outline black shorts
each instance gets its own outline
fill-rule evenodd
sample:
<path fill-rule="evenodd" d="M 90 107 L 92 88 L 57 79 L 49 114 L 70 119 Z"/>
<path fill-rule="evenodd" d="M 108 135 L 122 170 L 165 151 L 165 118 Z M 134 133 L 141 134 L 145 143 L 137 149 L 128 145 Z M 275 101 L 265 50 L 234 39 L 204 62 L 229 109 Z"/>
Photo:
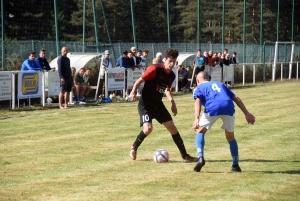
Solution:
<path fill-rule="evenodd" d="M 73 84 L 73 79 L 72 78 L 70 79 L 65 79 L 65 83 L 64 84 L 60 83 L 61 92 L 63 93 L 66 92 L 70 92 L 72 90 Z"/>
<path fill-rule="evenodd" d="M 168 121 L 172 120 L 172 118 L 170 114 L 166 108 L 163 103 L 155 104 L 156 105 L 145 106 L 141 103 L 138 104 L 138 109 L 140 116 L 140 126 L 144 126 L 142 125 L 147 122 L 151 122 L 152 124 L 152 119 L 155 119 L 161 124 Z"/>

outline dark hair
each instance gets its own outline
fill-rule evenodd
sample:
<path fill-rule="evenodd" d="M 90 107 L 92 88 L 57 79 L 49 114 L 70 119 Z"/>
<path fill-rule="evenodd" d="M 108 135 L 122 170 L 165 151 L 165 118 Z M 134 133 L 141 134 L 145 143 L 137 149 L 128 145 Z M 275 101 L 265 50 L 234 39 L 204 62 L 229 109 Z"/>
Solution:
<path fill-rule="evenodd" d="M 41 52 L 46 52 L 46 50 L 42 48 L 40 51 Z"/>
<path fill-rule="evenodd" d="M 234 52 L 232 53 L 235 55 L 238 53 Z"/>
<path fill-rule="evenodd" d="M 150 51 L 147 49 L 145 49 L 142 51 L 148 53 Z"/>
<path fill-rule="evenodd" d="M 228 49 L 224 49 L 224 51 L 228 52 Z"/>
<path fill-rule="evenodd" d="M 200 49 L 197 50 L 202 52 L 202 50 Z"/>
<path fill-rule="evenodd" d="M 92 71 L 92 69 L 90 68 L 85 69 L 88 70 Z"/>
<path fill-rule="evenodd" d="M 142 50 L 138 50 L 139 53 L 142 53 Z"/>
<path fill-rule="evenodd" d="M 167 58 L 171 57 L 175 59 L 178 57 L 179 53 L 177 49 L 171 48 L 167 50 L 166 49 L 165 56 L 166 54 L 165 58 Z"/>
<path fill-rule="evenodd" d="M 32 53 L 33 54 L 35 55 L 35 52 L 33 51 L 29 53 L 29 57 Z"/>

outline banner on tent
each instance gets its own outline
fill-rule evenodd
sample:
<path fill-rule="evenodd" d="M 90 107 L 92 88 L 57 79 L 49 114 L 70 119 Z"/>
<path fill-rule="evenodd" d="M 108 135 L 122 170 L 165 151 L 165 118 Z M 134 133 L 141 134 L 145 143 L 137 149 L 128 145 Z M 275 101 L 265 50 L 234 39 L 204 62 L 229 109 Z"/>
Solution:
<path fill-rule="evenodd" d="M 12 73 L 10 72 L 0 72 L 0 100 L 9 100 L 11 99 L 12 91 L 12 86 L 11 82 L 12 78 Z"/>
<path fill-rule="evenodd" d="M 18 99 L 34 98 L 38 98 L 42 97 L 42 76 L 41 72 L 19 72 L 18 75 Z"/>
<path fill-rule="evenodd" d="M 125 87 L 125 69 L 123 68 L 110 68 L 106 70 L 107 76 L 107 91 L 123 90 Z"/>
<path fill-rule="evenodd" d="M 45 79 L 45 86 L 48 86 L 48 96 L 58 96 L 60 92 L 60 80 L 59 76 L 58 71 L 50 71 L 49 70 L 47 79 Z"/>

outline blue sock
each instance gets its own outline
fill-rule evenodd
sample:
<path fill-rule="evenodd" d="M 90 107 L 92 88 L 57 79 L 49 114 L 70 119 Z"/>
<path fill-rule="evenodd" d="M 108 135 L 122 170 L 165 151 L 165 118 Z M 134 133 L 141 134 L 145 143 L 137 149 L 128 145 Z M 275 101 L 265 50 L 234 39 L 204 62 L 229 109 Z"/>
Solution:
<path fill-rule="evenodd" d="M 229 142 L 230 150 L 232 158 L 232 163 L 233 165 L 237 165 L 239 162 L 238 147 L 237 142 L 235 139 Z"/>
<path fill-rule="evenodd" d="M 75 101 L 79 101 L 78 96 L 77 95 L 73 96 L 75 97 Z"/>
<path fill-rule="evenodd" d="M 196 136 L 196 149 L 199 157 L 204 156 L 204 144 L 205 146 L 204 134 L 202 133 L 197 133 Z"/>

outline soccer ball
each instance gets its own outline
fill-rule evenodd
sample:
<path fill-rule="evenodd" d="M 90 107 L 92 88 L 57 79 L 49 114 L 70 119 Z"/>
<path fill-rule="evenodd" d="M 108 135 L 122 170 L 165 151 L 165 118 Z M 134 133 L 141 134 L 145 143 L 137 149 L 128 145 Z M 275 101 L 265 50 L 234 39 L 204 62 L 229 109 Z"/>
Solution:
<path fill-rule="evenodd" d="M 126 96 L 125 99 L 126 102 L 129 102 L 130 101 L 130 97 L 128 96 Z"/>
<path fill-rule="evenodd" d="M 169 161 L 169 155 L 167 151 L 163 149 L 159 149 L 154 153 L 153 158 L 156 163 L 165 163 Z"/>
<path fill-rule="evenodd" d="M 52 98 L 48 97 L 47 100 L 47 104 L 49 105 L 53 102 Z"/>

